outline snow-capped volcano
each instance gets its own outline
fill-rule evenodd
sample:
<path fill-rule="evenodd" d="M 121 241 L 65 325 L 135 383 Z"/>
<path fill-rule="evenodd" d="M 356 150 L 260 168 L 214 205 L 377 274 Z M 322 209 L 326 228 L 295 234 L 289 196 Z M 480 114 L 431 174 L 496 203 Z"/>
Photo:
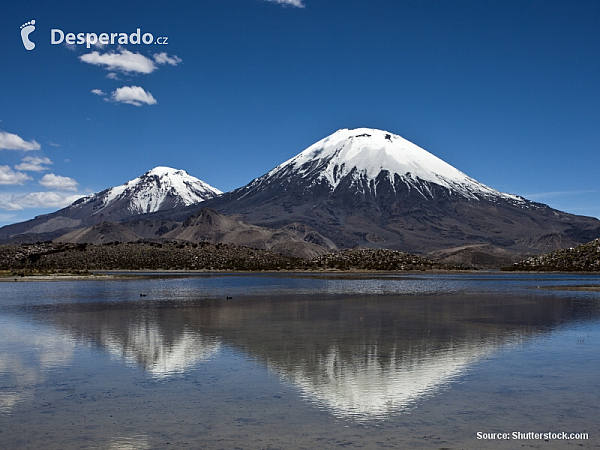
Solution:
<path fill-rule="evenodd" d="M 93 214 L 99 214 L 107 209 L 117 206 L 133 214 L 143 214 L 176 207 L 196 204 L 221 194 L 221 191 L 190 175 L 186 171 L 165 167 L 156 167 L 141 176 L 122 185 L 105 190 L 99 193 L 88 196 L 73 204 L 78 206 L 94 202 L 95 206 Z"/>
<path fill-rule="evenodd" d="M 513 195 L 505 194 L 478 182 L 432 154 L 398 135 L 386 131 L 367 128 L 357 129 L 342 129 L 310 146 L 299 154 L 278 166 L 254 182 L 253 186 L 258 187 L 267 179 L 271 184 L 273 180 L 288 178 L 292 175 L 299 175 L 315 184 L 326 184 L 333 191 L 345 180 L 360 190 L 368 189 L 375 196 L 382 182 L 396 190 L 398 182 L 428 198 L 433 195 L 430 183 L 446 188 L 449 195 L 460 195 L 472 199 L 499 197 L 515 202 L 523 203 L 523 198 Z"/>
<path fill-rule="evenodd" d="M 66 208 L 56 213 L 74 219 L 81 219 L 84 223 L 89 224 L 107 220 L 117 222 L 127 218 L 149 213 L 197 204 L 220 195 L 221 191 L 190 175 L 186 171 L 165 167 L 157 167 L 122 185 L 104 190 L 100 192 L 81 198 Z"/>
<path fill-rule="evenodd" d="M 593 234 L 600 223 L 596 220 L 567 214 L 516 195 L 502 193 L 475 180 L 422 148 L 391 132 L 367 128 L 341 129 L 310 146 L 300 153 L 243 187 L 208 201 L 205 205 L 226 214 L 243 214 L 246 220 L 256 225 L 278 227 L 295 222 L 310 226 L 342 248 L 360 245 L 391 248 L 411 252 L 419 252 L 476 244 L 518 248 L 531 237 L 552 234 L 571 237 Z"/>
<path fill-rule="evenodd" d="M 53 239 L 66 231 L 93 225 L 106 221 L 116 222 L 145 216 L 150 213 L 195 205 L 220 195 L 221 191 L 190 175 L 186 171 L 165 167 L 155 167 L 139 177 L 120 185 L 81 198 L 70 205 L 53 213 L 39 216 L 28 221 L 3 227 L 0 231 L 0 239 L 26 233 L 36 234 L 45 233 L 43 239 Z M 149 228 L 157 228 L 153 225 Z"/>

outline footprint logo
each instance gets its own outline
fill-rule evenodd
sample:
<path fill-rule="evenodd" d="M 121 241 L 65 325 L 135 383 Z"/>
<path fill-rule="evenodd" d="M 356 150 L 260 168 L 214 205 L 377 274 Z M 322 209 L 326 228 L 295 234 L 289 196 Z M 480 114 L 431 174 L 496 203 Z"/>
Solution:
<path fill-rule="evenodd" d="M 24 46 L 26 50 L 32 50 L 35 48 L 35 44 L 29 40 L 29 36 L 35 29 L 35 20 L 31 20 L 31 21 L 21 25 L 21 35 Z"/>

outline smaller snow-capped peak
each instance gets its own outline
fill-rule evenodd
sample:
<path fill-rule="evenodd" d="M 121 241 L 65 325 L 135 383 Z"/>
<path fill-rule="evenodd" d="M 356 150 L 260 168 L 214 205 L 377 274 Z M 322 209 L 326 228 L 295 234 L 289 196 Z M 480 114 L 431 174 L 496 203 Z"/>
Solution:
<path fill-rule="evenodd" d="M 102 206 L 94 211 L 94 215 L 118 203 L 133 214 L 142 214 L 154 212 L 164 209 L 195 204 L 219 195 L 223 192 L 190 175 L 185 171 L 159 166 L 126 183 L 89 196 L 86 203 L 96 200 L 101 202 Z"/>
<path fill-rule="evenodd" d="M 271 170 L 265 177 L 287 174 L 293 171 L 305 177 L 314 178 L 326 181 L 334 190 L 344 177 L 352 173 L 354 177 L 370 180 L 375 180 L 382 171 L 386 171 L 393 184 L 394 175 L 398 175 L 404 182 L 419 189 L 419 180 L 439 185 L 469 198 L 500 196 L 515 202 L 521 202 L 522 198 L 509 194 L 501 193 L 475 180 L 434 155 L 398 135 L 382 130 L 366 128 L 342 129 L 312 145 L 299 154 Z"/>

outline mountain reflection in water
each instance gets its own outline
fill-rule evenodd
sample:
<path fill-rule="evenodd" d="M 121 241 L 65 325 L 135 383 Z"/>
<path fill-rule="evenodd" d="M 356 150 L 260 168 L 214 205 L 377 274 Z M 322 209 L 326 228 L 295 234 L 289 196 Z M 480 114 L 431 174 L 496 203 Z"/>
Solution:
<path fill-rule="evenodd" d="M 72 304 L 54 307 L 33 315 L 39 320 L 52 324 L 76 340 L 88 342 L 127 362 L 136 364 L 156 376 L 163 377 L 193 369 L 198 363 L 219 355 L 219 349 L 226 346 L 243 353 L 267 367 L 297 387 L 305 398 L 341 417 L 381 418 L 404 410 L 425 396 L 432 395 L 464 373 L 472 364 L 500 348 L 528 340 L 571 322 L 591 318 L 589 309 L 582 315 L 576 304 L 558 297 L 446 295 L 442 296 L 279 297 L 251 298 L 236 300 L 145 301 L 133 304 Z M 595 306 L 592 316 L 597 319 L 598 312 Z"/>
<path fill-rule="evenodd" d="M 177 308 L 147 307 L 136 307 L 95 304 L 78 307 L 68 306 L 66 310 L 59 310 L 47 317 L 77 339 L 89 342 L 104 350 L 113 357 L 123 359 L 126 363 L 138 365 L 155 376 L 162 377 L 184 372 L 188 369 L 218 353 L 221 344 L 219 338 L 202 332 L 197 323 L 190 321 L 187 312 Z"/>

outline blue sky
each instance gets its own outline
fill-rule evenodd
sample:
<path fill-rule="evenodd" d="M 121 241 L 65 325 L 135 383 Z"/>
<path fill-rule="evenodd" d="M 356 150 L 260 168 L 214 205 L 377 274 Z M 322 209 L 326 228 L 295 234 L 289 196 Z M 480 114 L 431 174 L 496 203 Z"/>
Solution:
<path fill-rule="evenodd" d="M 600 30 L 600 1 L 472 1 L 282 0 L 122 1 L 84 2 L 77 0 L 54 2 L 21 0 L 0 5 L 1 36 L 0 65 L 0 226 L 57 210 L 78 196 L 124 183 L 159 165 L 180 168 L 224 191 L 240 187 L 340 128 L 373 127 L 396 133 L 422 147 L 481 182 L 501 191 L 521 195 L 571 213 L 600 217 Z M 167 44 L 85 45 L 51 44 L 51 29 L 65 33 L 134 33 L 139 27 L 141 36 L 167 37 Z M 35 49 L 25 50 L 20 27 L 33 20 L 35 29 L 28 35 Z"/>

